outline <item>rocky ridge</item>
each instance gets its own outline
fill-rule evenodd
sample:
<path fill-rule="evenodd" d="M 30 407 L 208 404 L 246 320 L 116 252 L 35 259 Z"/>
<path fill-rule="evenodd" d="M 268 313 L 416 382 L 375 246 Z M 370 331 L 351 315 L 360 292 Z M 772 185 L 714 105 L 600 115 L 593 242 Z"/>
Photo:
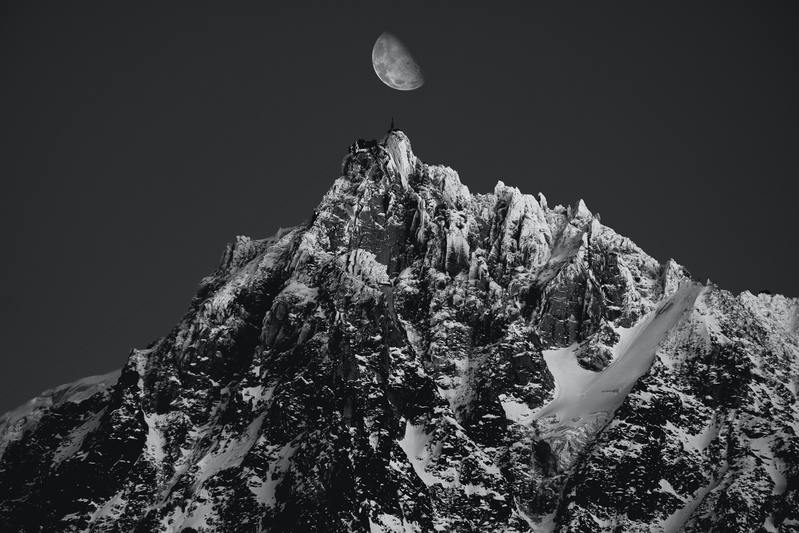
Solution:
<path fill-rule="evenodd" d="M 665 531 L 799 531 L 799 406 L 799 300 L 765 294 L 732 294 L 709 283 L 699 284 L 674 260 L 661 263 L 599 221 L 584 204 L 550 207 L 543 195 L 530 196 L 500 182 L 491 194 L 472 194 L 452 168 L 421 163 L 404 133 L 394 130 L 379 141 L 356 141 L 310 222 L 262 240 L 239 237 L 227 247 L 216 273 L 203 279 L 186 315 L 168 335 L 132 353 L 121 372 L 57 388 L 0 418 L 0 531 Z"/>

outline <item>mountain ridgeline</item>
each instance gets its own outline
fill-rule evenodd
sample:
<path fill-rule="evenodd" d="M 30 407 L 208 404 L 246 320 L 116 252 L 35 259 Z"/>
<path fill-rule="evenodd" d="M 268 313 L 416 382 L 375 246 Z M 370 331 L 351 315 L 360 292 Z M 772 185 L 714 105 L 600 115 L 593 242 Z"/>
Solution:
<path fill-rule="evenodd" d="M 734 294 L 695 280 L 676 261 L 657 262 L 629 240 L 600 223 L 583 202 L 551 208 L 542 194 L 534 198 L 500 182 L 490 194 L 472 194 L 451 168 L 421 163 L 404 133 L 393 129 L 383 139 L 353 143 L 337 178 L 307 223 L 261 240 L 239 237 L 226 248 L 217 271 L 203 279 L 183 319 L 165 337 L 132 352 L 121 371 L 55 388 L 0 418 L 0 532 L 42 532 L 473 532 L 742 532 L 799 531 L 799 300 L 768 294 Z"/>

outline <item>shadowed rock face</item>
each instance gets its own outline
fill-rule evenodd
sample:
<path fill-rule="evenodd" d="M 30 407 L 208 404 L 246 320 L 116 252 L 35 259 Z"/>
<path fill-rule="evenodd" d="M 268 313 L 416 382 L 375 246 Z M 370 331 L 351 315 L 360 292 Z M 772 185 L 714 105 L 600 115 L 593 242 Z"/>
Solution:
<path fill-rule="evenodd" d="M 216 272 L 203 280 L 184 318 L 167 336 L 132 354 L 121 372 L 52 390 L 0 419 L 0 531 L 670 531 L 787 531 L 799 529 L 799 419 L 797 409 L 799 301 L 776 295 L 733 295 L 714 286 L 700 286 L 674 261 L 661 264 L 594 218 L 582 201 L 564 209 L 499 183 L 492 194 L 471 194 L 451 168 L 422 164 L 403 133 L 395 130 L 380 141 L 357 141 L 343 162 L 342 172 L 306 224 L 259 241 L 240 236 L 227 248 Z"/>

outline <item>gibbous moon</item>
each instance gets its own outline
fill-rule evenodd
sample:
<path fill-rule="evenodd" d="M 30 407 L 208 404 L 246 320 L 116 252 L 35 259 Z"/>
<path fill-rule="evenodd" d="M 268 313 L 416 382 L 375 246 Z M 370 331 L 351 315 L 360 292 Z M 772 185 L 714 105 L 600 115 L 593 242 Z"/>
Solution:
<path fill-rule="evenodd" d="M 402 42 L 390 33 L 384 32 L 377 38 L 372 51 L 372 63 L 376 74 L 385 84 L 394 89 L 406 91 L 417 89 L 423 85 L 424 79 L 420 68 Z"/>

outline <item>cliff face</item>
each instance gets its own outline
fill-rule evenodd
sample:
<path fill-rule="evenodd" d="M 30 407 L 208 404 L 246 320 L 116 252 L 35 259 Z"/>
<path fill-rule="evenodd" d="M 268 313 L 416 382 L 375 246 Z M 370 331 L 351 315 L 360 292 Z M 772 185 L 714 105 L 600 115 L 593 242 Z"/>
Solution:
<path fill-rule="evenodd" d="M 499 182 L 492 194 L 472 194 L 452 169 L 419 162 L 403 132 L 393 131 L 380 141 L 359 141 L 351 147 L 339 177 L 317 207 L 311 222 L 260 241 L 240 236 L 226 250 L 215 274 L 203 279 L 185 317 L 167 336 L 132 354 L 121 372 L 54 389 L 0 419 L 0 531 L 798 531 L 799 413 L 799 301 L 777 296 L 730 293 L 695 281 L 675 262 L 660 263 L 598 221 L 581 201 L 570 207 L 549 207 L 544 196 L 532 197 Z"/>

